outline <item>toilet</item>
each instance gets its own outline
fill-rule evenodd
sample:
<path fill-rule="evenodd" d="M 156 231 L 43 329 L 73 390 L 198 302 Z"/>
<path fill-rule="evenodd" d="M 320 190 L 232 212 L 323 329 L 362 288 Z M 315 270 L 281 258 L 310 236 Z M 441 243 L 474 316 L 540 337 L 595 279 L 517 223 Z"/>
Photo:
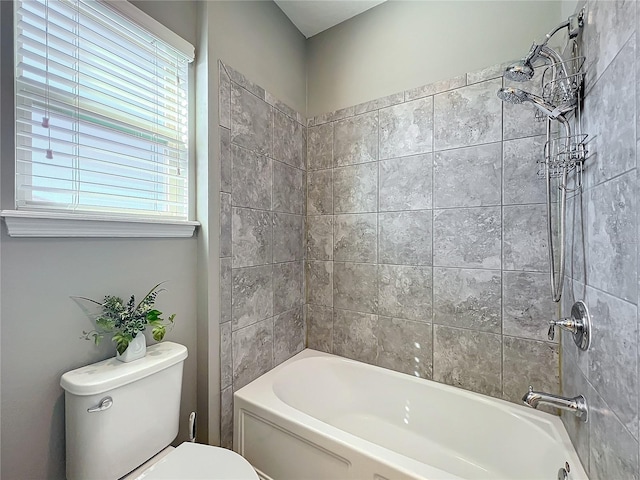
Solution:
<path fill-rule="evenodd" d="M 236 480 L 259 480 L 256 472 L 243 457 L 227 449 L 188 442 L 173 448 L 169 446 L 178 434 L 182 378 L 184 361 L 188 355 L 186 347 L 172 342 L 162 342 L 148 348 L 144 358 L 128 363 L 112 358 L 65 373 L 59 381 L 65 392 L 66 436 L 66 475 L 68 480 L 114 480 L 118 479 L 171 480 L 185 479 Z"/>

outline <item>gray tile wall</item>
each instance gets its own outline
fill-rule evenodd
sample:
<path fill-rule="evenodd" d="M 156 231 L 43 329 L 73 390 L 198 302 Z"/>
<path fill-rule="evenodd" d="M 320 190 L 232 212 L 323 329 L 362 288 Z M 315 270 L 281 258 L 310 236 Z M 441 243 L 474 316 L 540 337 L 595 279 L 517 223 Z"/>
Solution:
<path fill-rule="evenodd" d="M 584 104 L 584 131 L 590 135 L 583 193 L 569 201 L 567 246 L 569 254 L 562 311 L 567 316 L 574 301 L 584 300 L 592 316 L 594 335 L 590 351 L 580 352 L 567 334 L 562 337 L 562 389 L 566 395 L 584 394 L 590 406 L 590 420 L 585 424 L 563 414 L 563 420 L 582 461 L 592 479 L 639 479 L 639 451 L 638 304 L 638 179 L 637 175 L 638 107 L 640 103 L 637 87 L 640 70 L 640 57 L 637 49 L 640 8 L 632 1 L 589 0 L 586 4 L 587 21 L 581 41 L 587 60 L 587 89 Z"/>
<path fill-rule="evenodd" d="M 306 119 L 231 68 L 220 63 L 220 98 L 221 218 L 220 244 L 221 446 L 232 448 L 233 420 L 233 392 L 303 349 L 305 345 L 306 329 L 303 316 L 304 292 L 304 223 L 306 188 Z"/>
<path fill-rule="evenodd" d="M 534 123 L 534 111 L 526 105 L 512 110 L 498 99 L 495 92 L 503 85 L 501 65 L 315 117 L 309 121 L 306 250 L 306 309 L 309 347 L 516 402 L 531 383 L 550 392 L 559 392 L 559 345 L 546 339 L 545 321 L 555 316 L 556 306 L 550 299 L 547 270 L 544 184 L 536 176 L 536 162 L 543 150 L 542 126 Z"/>

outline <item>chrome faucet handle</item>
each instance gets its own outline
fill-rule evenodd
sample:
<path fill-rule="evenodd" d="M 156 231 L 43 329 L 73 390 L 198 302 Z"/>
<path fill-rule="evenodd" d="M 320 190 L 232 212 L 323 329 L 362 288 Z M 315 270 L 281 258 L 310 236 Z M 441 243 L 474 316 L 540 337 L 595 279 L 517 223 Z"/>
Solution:
<path fill-rule="evenodd" d="M 587 350 L 590 344 L 591 334 L 591 320 L 586 306 L 583 301 L 578 301 L 572 306 L 571 317 L 555 320 L 549 320 L 548 340 L 554 340 L 555 336 L 555 328 L 556 326 L 571 332 L 575 343 L 581 350 Z"/>
<path fill-rule="evenodd" d="M 582 327 L 581 321 L 575 321 L 571 318 L 564 318 L 559 320 L 550 320 L 549 322 L 550 328 L 549 326 L 548 336 L 549 340 L 554 340 L 555 334 L 555 327 L 557 326 L 570 332 L 574 334 Z"/>

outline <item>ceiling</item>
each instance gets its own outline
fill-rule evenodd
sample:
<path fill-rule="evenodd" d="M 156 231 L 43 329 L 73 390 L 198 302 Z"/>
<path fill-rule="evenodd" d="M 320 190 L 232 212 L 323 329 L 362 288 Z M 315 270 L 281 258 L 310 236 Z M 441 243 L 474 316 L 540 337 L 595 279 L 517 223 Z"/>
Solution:
<path fill-rule="evenodd" d="M 308 38 L 319 33 L 386 1 L 387 0 L 275 0 L 275 2 L 305 37 Z"/>

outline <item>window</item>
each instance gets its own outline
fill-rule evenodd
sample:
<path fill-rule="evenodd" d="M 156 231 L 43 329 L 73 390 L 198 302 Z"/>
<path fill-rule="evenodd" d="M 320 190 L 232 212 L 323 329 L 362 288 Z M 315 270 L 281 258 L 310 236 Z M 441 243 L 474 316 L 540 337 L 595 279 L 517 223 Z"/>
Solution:
<path fill-rule="evenodd" d="M 16 205 L 18 210 L 27 210 L 182 220 L 189 219 L 189 120 L 188 63 L 193 61 L 193 47 L 178 37 L 159 28 L 161 36 L 151 32 L 121 13 L 122 8 L 146 20 L 150 19 L 126 2 L 111 3 L 86 0 L 15 0 Z M 177 38 L 177 47 L 162 37 Z"/>

